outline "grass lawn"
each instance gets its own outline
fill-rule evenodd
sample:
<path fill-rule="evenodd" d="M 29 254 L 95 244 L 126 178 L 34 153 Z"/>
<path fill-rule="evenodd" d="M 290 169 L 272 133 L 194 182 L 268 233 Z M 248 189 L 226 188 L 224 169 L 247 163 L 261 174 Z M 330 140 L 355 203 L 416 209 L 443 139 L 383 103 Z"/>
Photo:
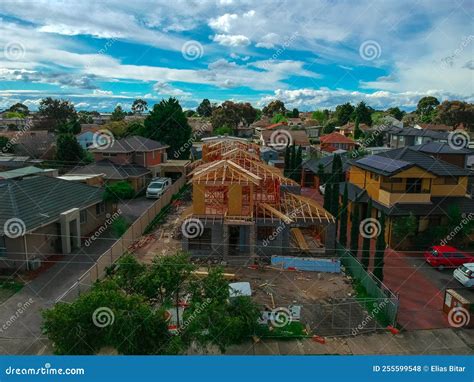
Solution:
<path fill-rule="evenodd" d="M 272 327 L 270 330 L 270 327 L 266 325 L 261 325 L 256 335 L 263 338 L 291 339 L 303 338 L 307 337 L 304 326 L 301 322 L 293 321 L 282 327 Z"/>

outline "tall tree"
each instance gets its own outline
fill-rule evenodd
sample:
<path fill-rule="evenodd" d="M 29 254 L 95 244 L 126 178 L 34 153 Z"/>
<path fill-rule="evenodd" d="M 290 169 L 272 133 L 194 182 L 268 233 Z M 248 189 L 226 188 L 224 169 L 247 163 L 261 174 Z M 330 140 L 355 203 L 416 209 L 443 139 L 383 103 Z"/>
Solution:
<path fill-rule="evenodd" d="M 268 117 L 272 117 L 276 114 L 281 114 L 285 115 L 286 111 L 286 110 L 285 106 L 283 102 L 279 100 L 273 100 L 266 106 L 262 109 L 262 113 Z"/>
<path fill-rule="evenodd" d="M 144 131 L 145 137 L 159 141 L 165 144 L 169 145 L 168 154 L 176 158 L 189 158 L 190 145 L 186 143 L 191 139 L 192 130 L 187 121 L 187 119 L 177 99 L 173 98 L 166 100 L 162 100 L 159 104 L 155 104 L 152 110 L 146 118 L 144 122 Z"/>
<path fill-rule="evenodd" d="M 299 145 L 296 154 L 295 164 L 295 168 L 294 172 L 295 172 L 294 180 L 298 182 L 298 184 L 301 180 L 302 170 L 302 147 L 300 146 Z"/>
<path fill-rule="evenodd" d="M 199 105 L 196 110 L 198 114 L 202 117 L 211 117 L 211 116 L 213 112 L 213 107 L 209 99 L 203 99 L 203 100 Z"/>
<path fill-rule="evenodd" d="M 381 217 L 380 215 L 379 221 L 381 225 L 381 229 L 377 238 L 376 243 L 376 249 L 374 259 L 374 274 L 379 280 L 383 282 L 384 276 L 384 258 L 386 246 L 385 237 L 385 215 L 382 211 Z"/>
<path fill-rule="evenodd" d="M 10 139 L 9 141 L 8 137 L 2 136 L 0 136 L 0 153 L 5 153 L 14 151 L 13 150 L 13 145 L 10 144 Z"/>
<path fill-rule="evenodd" d="M 451 126 L 457 127 L 462 124 L 468 129 L 473 132 L 474 128 L 474 104 L 461 101 L 445 101 L 437 107 L 437 111 L 436 122 L 442 123 Z"/>
<path fill-rule="evenodd" d="M 372 123 L 372 119 L 371 115 L 373 110 L 366 105 L 363 101 L 358 104 L 354 110 L 353 114 L 353 118 L 356 120 L 358 119 L 359 123 L 363 123 L 369 125 L 369 127 Z"/>
<path fill-rule="evenodd" d="M 254 122 L 256 122 L 255 121 L 257 117 L 257 111 L 251 104 L 247 102 L 248 103 L 242 103 L 238 104 L 239 109 L 240 107 L 240 112 L 241 122 L 248 126 Z"/>
<path fill-rule="evenodd" d="M 52 129 L 55 130 L 58 128 L 58 125 L 66 123 L 72 120 L 77 120 L 77 115 L 73 104 L 66 100 L 56 99 L 50 98 L 52 97 L 48 97 L 41 100 L 38 110 L 38 114 L 43 117 L 52 122 Z"/>
<path fill-rule="evenodd" d="M 346 104 L 338 105 L 336 108 L 335 112 L 335 116 L 337 120 L 337 123 L 341 126 L 346 124 L 350 119 L 354 111 L 354 107 L 349 103 L 344 103 Z"/>
<path fill-rule="evenodd" d="M 56 151 L 56 160 L 60 161 L 65 167 L 74 165 L 78 163 L 84 159 L 85 155 L 84 151 L 76 139 L 75 135 L 69 134 L 61 134 L 57 136 Z"/>
<path fill-rule="evenodd" d="M 359 204 L 356 199 L 352 204 L 353 211 L 351 215 L 351 219 L 350 242 L 350 250 L 353 256 L 357 258 L 358 254 L 360 229 L 359 224 L 360 226 L 359 213 Z"/>
<path fill-rule="evenodd" d="M 355 120 L 354 135 L 354 139 L 358 140 L 359 139 L 363 136 L 362 130 L 360 129 L 359 124 L 359 119 L 357 116 Z"/>
<path fill-rule="evenodd" d="M 368 270 L 370 261 L 370 250 L 371 238 L 369 235 L 365 235 L 363 240 L 362 251 L 362 256 L 361 263 L 365 270 Z M 367 207 L 366 219 L 368 219 L 372 217 L 372 201 L 369 197 L 369 201 Z"/>
<path fill-rule="evenodd" d="M 8 110 L 10 112 L 23 114 L 21 115 L 26 116 L 29 114 L 29 110 L 27 106 L 21 103 L 15 103 L 15 104 L 11 106 Z"/>
<path fill-rule="evenodd" d="M 288 177 L 291 171 L 291 148 L 288 144 L 285 149 L 285 157 L 284 162 L 285 160 L 284 167 L 284 174 L 287 178 Z"/>
<path fill-rule="evenodd" d="M 134 114 L 138 114 L 141 115 L 144 111 L 148 110 L 148 105 L 146 101 L 142 99 L 135 99 L 133 103 L 131 109 Z"/>
<path fill-rule="evenodd" d="M 417 105 L 416 113 L 418 114 L 423 122 L 431 122 L 434 116 L 435 109 L 439 104 L 439 103 L 438 99 L 432 96 L 425 96 L 427 97 L 422 97 L 419 101 Z"/>
<path fill-rule="evenodd" d="M 294 179 L 295 172 L 296 166 L 296 147 L 294 142 L 291 147 L 290 158 L 291 173 L 290 176 L 291 179 Z"/>
<path fill-rule="evenodd" d="M 125 113 L 120 105 L 117 105 L 111 115 L 110 120 L 113 121 L 121 121 L 125 119 L 126 113 L 126 111 Z"/>
<path fill-rule="evenodd" d="M 332 198 L 333 194 L 332 191 L 332 184 L 330 181 L 326 181 L 324 191 L 324 203 L 323 205 L 324 209 L 330 212 L 332 211 Z"/>
<path fill-rule="evenodd" d="M 327 121 L 328 117 L 328 115 L 321 110 L 317 110 L 312 113 L 312 119 L 316 121 L 321 125 L 322 125 Z"/>
<path fill-rule="evenodd" d="M 220 106 L 213 110 L 211 119 L 211 123 L 214 130 L 220 127 L 226 126 L 230 128 L 234 131 L 234 135 L 237 135 L 237 131 L 239 124 L 242 120 L 241 110 L 239 105 L 231 101 L 224 101 Z"/>
<path fill-rule="evenodd" d="M 388 108 L 386 111 L 387 114 L 392 116 L 400 121 L 401 121 L 403 117 L 405 114 L 405 112 L 399 109 L 401 108 L 397 107 L 391 107 L 393 108 Z"/>
<path fill-rule="evenodd" d="M 346 248 L 347 242 L 347 234 L 348 212 L 348 191 L 347 182 L 345 182 L 344 186 L 344 190 L 340 215 L 339 241 L 342 246 Z"/>

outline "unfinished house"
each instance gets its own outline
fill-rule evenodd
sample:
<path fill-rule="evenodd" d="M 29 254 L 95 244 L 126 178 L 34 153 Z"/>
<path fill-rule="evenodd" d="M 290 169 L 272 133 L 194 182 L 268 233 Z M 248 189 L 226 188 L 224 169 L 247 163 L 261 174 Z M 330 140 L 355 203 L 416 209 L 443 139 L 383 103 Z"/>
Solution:
<path fill-rule="evenodd" d="M 252 143 L 223 139 L 203 147 L 203 159 L 193 163 L 194 168 L 189 175 L 193 190 L 193 200 L 192 209 L 183 222 L 183 249 L 196 256 L 215 256 L 229 259 L 233 257 L 243 259 L 285 254 L 298 255 L 332 255 L 335 244 L 335 218 L 314 200 L 300 195 L 300 187 L 296 182 L 283 176 L 281 170 L 266 164 L 260 160 L 259 146 Z M 197 233 L 186 234 L 186 223 L 198 228 Z"/>

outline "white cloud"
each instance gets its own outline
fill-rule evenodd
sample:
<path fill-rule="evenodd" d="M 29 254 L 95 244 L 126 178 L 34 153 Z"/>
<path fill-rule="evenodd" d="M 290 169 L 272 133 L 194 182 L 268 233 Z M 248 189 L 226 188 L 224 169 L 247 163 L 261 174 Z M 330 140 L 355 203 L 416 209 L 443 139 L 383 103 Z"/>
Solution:
<path fill-rule="evenodd" d="M 221 45 L 234 47 L 239 46 L 246 46 L 250 44 L 250 40 L 245 36 L 241 35 L 232 35 L 222 34 L 218 34 L 213 37 L 213 41 L 218 43 Z"/>
<path fill-rule="evenodd" d="M 176 88 L 165 82 L 159 81 L 154 84 L 153 89 L 155 91 L 160 95 L 164 95 L 169 96 L 180 98 L 189 98 L 191 95 L 191 93 L 183 91 L 183 90 Z"/>
<path fill-rule="evenodd" d="M 238 15 L 236 14 L 231 14 L 227 13 L 223 15 L 216 18 L 212 18 L 209 22 L 209 26 L 216 31 L 228 33 L 230 31 L 232 22 L 238 19 Z"/>

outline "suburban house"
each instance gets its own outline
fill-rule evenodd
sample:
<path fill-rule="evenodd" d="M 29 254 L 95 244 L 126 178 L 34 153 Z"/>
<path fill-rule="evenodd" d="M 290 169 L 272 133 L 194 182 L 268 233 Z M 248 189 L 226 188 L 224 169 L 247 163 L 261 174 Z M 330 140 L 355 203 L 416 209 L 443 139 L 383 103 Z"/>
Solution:
<path fill-rule="evenodd" d="M 322 173 L 326 176 L 332 175 L 332 168 L 333 162 L 335 155 L 331 154 L 320 158 L 312 158 L 307 160 L 302 163 L 301 187 L 318 188 L 322 182 L 320 178 L 320 168 L 322 169 Z M 342 162 L 343 168 L 343 172 L 345 175 L 350 166 L 348 161 L 347 155 L 342 154 L 340 157 Z"/>
<path fill-rule="evenodd" d="M 259 147 L 253 143 L 222 139 L 212 144 L 205 144 L 203 148 L 203 157 L 189 175 L 193 190 L 193 200 L 192 209 L 183 224 L 182 231 L 187 232 L 186 224 L 190 224 L 190 233 L 194 224 L 201 227 L 199 235 L 187 235 L 183 232 L 183 249 L 190 252 L 193 256 L 212 256 L 225 258 L 229 261 L 247 262 L 258 257 L 267 258 L 273 255 L 297 253 L 333 254 L 335 246 L 335 218 L 313 199 L 299 195 L 300 188 L 294 181 L 283 176 L 280 170 L 261 161 L 259 157 Z"/>
<path fill-rule="evenodd" d="M 450 132 L 450 131 L 454 130 L 452 126 L 450 126 L 443 124 L 432 124 L 424 123 L 426 124 L 419 123 L 421 124 L 415 124 L 413 127 L 417 129 L 427 130 L 436 131 Z"/>
<path fill-rule="evenodd" d="M 141 166 L 150 170 L 151 174 L 155 176 L 160 173 L 160 164 L 166 162 L 167 158 L 166 150 L 169 146 L 153 140 L 139 136 L 132 136 L 113 141 L 112 144 L 99 147 L 91 150 L 96 161 L 108 160 L 118 165 L 136 165 Z"/>
<path fill-rule="evenodd" d="M 282 139 L 286 140 L 290 144 L 295 144 L 296 146 L 300 146 L 304 148 L 309 148 L 311 145 L 307 134 L 305 130 L 295 130 L 277 129 L 272 130 L 265 130 L 260 132 L 260 137 L 259 139 L 262 146 L 273 147 L 282 145 L 277 137 L 280 135 L 276 135 L 278 131 L 283 131 L 282 135 Z M 284 137 L 285 134 L 288 137 Z"/>
<path fill-rule="evenodd" d="M 392 229 L 393 223 L 398 217 L 409 216 L 411 212 L 417 219 L 418 232 L 422 232 L 431 227 L 446 223 L 447 219 L 446 212 L 453 206 L 458 206 L 464 214 L 474 213 L 474 200 L 468 196 L 468 170 L 462 168 L 412 148 L 407 147 L 392 150 L 353 161 L 349 170 L 348 191 L 351 209 L 360 208 L 362 216 L 366 216 L 367 205 L 369 198 L 373 201 L 372 217 L 376 218 L 382 210 L 387 215 L 387 235 L 389 245 L 394 239 Z M 340 193 L 343 194 L 344 184 L 340 184 Z"/>
<path fill-rule="evenodd" d="M 36 167 L 32 166 L 28 166 L 24 167 L 6 171 L 0 172 L 0 179 L 21 179 L 29 176 L 42 175 L 55 177 L 58 176 L 58 169 L 43 169 Z"/>
<path fill-rule="evenodd" d="M 337 129 L 339 133 L 345 136 L 354 136 L 355 128 L 355 123 L 353 122 L 349 122 L 342 126 Z M 371 127 L 363 123 L 360 123 L 359 126 L 360 130 L 365 133 L 366 132 Z"/>
<path fill-rule="evenodd" d="M 0 171 L 7 171 L 13 169 L 21 168 L 27 166 L 32 166 L 40 164 L 44 162 L 43 160 L 39 159 L 33 159 L 28 156 L 18 156 L 11 154 L 0 154 Z"/>
<path fill-rule="evenodd" d="M 209 119 L 194 117 L 188 117 L 187 120 L 192 130 L 192 133 L 201 138 L 211 136 L 213 131 L 212 125 Z"/>
<path fill-rule="evenodd" d="M 353 150 L 356 146 L 357 142 L 352 139 L 341 134 L 336 132 L 334 132 L 329 134 L 321 136 L 320 139 L 320 151 L 325 152 L 333 153 L 337 150 L 342 150 L 349 151 Z"/>
<path fill-rule="evenodd" d="M 427 143 L 410 147 L 413 149 L 433 156 L 439 159 L 457 166 L 462 168 L 466 168 L 469 162 L 469 159 L 474 156 L 474 149 L 464 148 L 458 148 L 452 147 L 447 143 L 435 142 Z"/>
<path fill-rule="evenodd" d="M 398 128 L 394 127 L 390 127 L 384 131 L 388 136 L 388 145 L 392 148 L 399 148 L 423 144 L 435 141 L 440 142 L 447 142 L 449 133 L 444 131 L 436 131 L 425 129 L 419 129 L 411 127 Z"/>
<path fill-rule="evenodd" d="M 79 133 L 81 134 L 76 135 L 76 138 L 78 142 L 83 149 L 87 149 L 93 146 L 95 133 L 93 131 L 89 130 L 90 131 L 86 131 Z"/>
<path fill-rule="evenodd" d="M 21 179 L 0 180 L 0 267 L 18 269 L 36 269 L 44 259 L 54 254 L 68 254 L 81 246 L 81 238 L 86 238 L 105 222 L 113 206 L 103 201 L 103 189 L 47 176 L 34 176 Z"/>

